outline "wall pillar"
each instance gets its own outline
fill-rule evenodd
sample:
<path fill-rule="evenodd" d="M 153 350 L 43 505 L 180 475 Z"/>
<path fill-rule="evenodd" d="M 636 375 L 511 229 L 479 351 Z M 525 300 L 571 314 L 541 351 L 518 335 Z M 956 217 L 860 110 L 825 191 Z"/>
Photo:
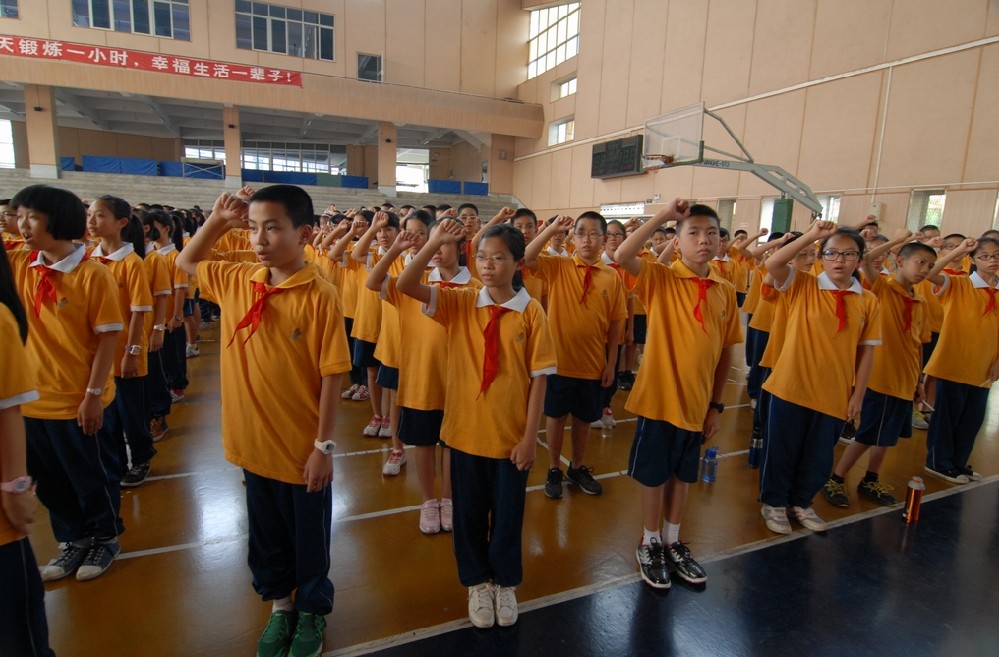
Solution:
<path fill-rule="evenodd" d="M 377 153 L 378 191 L 387 197 L 396 197 L 397 133 L 397 127 L 391 122 L 378 122 L 378 146 Z"/>
<path fill-rule="evenodd" d="M 225 174 L 225 189 L 238 190 L 243 186 L 242 176 L 241 139 L 241 133 L 239 121 L 239 108 L 234 106 L 223 106 L 223 132 L 226 161 Z"/>
<path fill-rule="evenodd" d="M 513 181 L 514 177 L 513 168 L 514 146 L 515 140 L 512 136 L 492 134 L 488 163 L 488 181 L 490 194 L 513 194 Z"/>
<path fill-rule="evenodd" d="M 53 87 L 38 85 L 25 85 L 26 135 L 30 175 L 34 178 L 58 179 L 60 171 L 58 153 L 58 130 L 56 118 L 56 102 Z"/>

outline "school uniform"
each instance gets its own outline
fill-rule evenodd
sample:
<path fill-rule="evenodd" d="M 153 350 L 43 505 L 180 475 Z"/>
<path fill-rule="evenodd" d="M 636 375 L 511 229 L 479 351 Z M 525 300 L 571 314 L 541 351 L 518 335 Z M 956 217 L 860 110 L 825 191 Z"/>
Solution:
<path fill-rule="evenodd" d="M 356 242 L 351 241 L 339 260 L 335 263 L 342 283 L 337 287 L 340 289 L 344 315 L 345 331 L 347 335 L 349 352 L 353 355 L 355 348 L 356 340 L 353 336 L 353 328 L 356 315 L 359 289 L 359 276 L 362 270 L 350 257 Z M 349 379 L 352 385 L 368 385 L 366 368 L 352 364 Z"/>
<path fill-rule="evenodd" d="M 988 370 L 999 356 L 999 309 L 997 305 L 998 292 L 976 272 L 966 276 L 945 276 L 943 285 L 933 288 L 944 308 L 944 320 L 936 348 L 925 369 L 925 373 L 938 379 L 935 411 L 931 417 L 927 437 L 927 467 L 939 471 L 966 468 L 978 433 L 984 421 L 988 395 L 992 385 Z"/>
<path fill-rule="evenodd" d="M 840 291 L 825 273 L 816 276 L 789 267 L 789 276 L 779 291 L 785 296 L 788 314 L 784 342 L 781 353 L 763 387 L 771 396 L 766 426 L 767 437 L 761 471 L 761 503 L 776 507 L 796 506 L 807 509 L 832 469 L 833 449 L 846 421 L 848 401 L 854 385 L 858 345 L 879 345 L 877 298 L 854 279 L 850 289 Z"/>
<path fill-rule="evenodd" d="M 146 361 L 145 404 L 148 416 L 163 417 L 170 413 L 171 399 L 164 374 L 160 353 L 147 351 L 144 356 Z M 153 297 L 168 296 L 166 320 L 172 316 L 173 280 L 166 260 L 155 248 L 154 244 L 149 244 L 143 263 L 151 288 Z M 145 335 L 149 338 L 153 330 L 154 322 L 153 312 L 146 315 Z"/>
<path fill-rule="evenodd" d="M 378 293 L 367 288 L 364 284 L 368 271 L 380 259 L 381 254 L 369 252 L 364 263 L 359 262 L 345 255 L 345 270 L 354 272 L 358 282 L 356 312 L 351 333 L 355 340 L 353 355 L 353 365 L 365 368 L 378 368 L 380 363 L 373 354 L 380 335 L 382 306 Z"/>
<path fill-rule="evenodd" d="M 249 562 L 255 590 L 266 600 L 282 599 L 297 589 L 296 610 L 325 615 L 332 610 L 333 586 L 328 577 L 331 518 L 330 485 L 315 493 L 307 493 L 301 474 L 313 450 L 319 427 L 321 378 L 350 370 L 340 297 L 334 287 L 320 277 L 317 268 L 308 265 L 277 286 L 268 285 L 269 268 L 249 264 L 201 261 L 196 270 L 206 294 L 217 300 L 221 308 L 220 337 L 223 342 L 220 363 L 223 450 L 227 460 L 245 470 L 249 527 Z"/>
<path fill-rule="evenodd" d="M 383 293 L 380 293 L 381 319 L 378 339 L 374 352 L 374 356 L 380 364 L 377 383 L 385 388 L 397 390 L 399 386 L 399 371 L 402 347 L 402 334 L 400 328 L 400 317 L 397 307 L 387 302 Z M 405 259 L 395 259 L 390 266 L 389 275 L 397 277 L 408 262 L 412 258 L 412 254 L 407 253 Z"/>
<path fill-rule="evenodd" d="M 644 486 L 653 487 L 663 484 L 672 476 L 689 483 L 696 480 L 698 459 L 703 435 L 703 423 L 712 399 L 715 370 L 724 349 L 741 341 L 742 337 L 734 287 L 710 267 L 707 278 L 700 278 L 681 261 L 669 266 L 643 260 L 631 290 L 648 309 L 649 331 L 643 362 L 624 408 L 638 416 L 635 436 L 629 458 L 628 474 Z"/>
<path fill-rule="evenodd" d="M 741 306 L 743 312 L 747 313 L 747 327 L 745 345 L 745 360 L 747 367 L 752 367 L 753 363 L 758 363 L 762 349 L 758 349 L 756 342 L 758 338 L 757 331 L 750 325 L 759 302 L 761 285 L 765 272 L 762 265 L 747 261 L 749 269 L 748 280 L 748 290 Z"/>
<path fill-rule="evenodd" d="M 119 514 L 120 492 L 118 452 L 111 433 L 112 419 L 110 409 L 115 393 L 113 374 L 109 370 L 100 399 L 104 411 L 103 426 L 92 436 L 85 435 L 75 420 L 89 384 L 100 335 L 124 330 L 116 282 L 107 267 L 85 257 L 85 247 L 79 244 L 73 252 L 58 262 L 47 266 L 41 252 L 17 251 L 9 253 L 17 290 L 27 309 L 29 333 L 26 345 L 29 363 L 35 375 L 39 398 L 22 406 L 27 435 L 27 457 L 29 473 L 36 480 L 39 500 L 47 507 L 55 540 L 65 543 L 111 542 L 125 530 Z"/>
<path fill-rule="evenodd" d="M 521 538 L 528 471 L 519 471 L 510 460 L 511 451 L 524 437 L 530 387 L 532 378 L 556 373 L 556 349 L 544 311 L 522 288 L 510 301 L 496 306 L 485 287 L 479 290 L 470 287 L 446 289 L 434 286 L 425 313 L 446 328 L 448 357 L 442 439 L 451 449 L 451 467 L 454 507 L 454 547 L 461 584 L 471 587 L 491 580 L 499 586 L 517 586 L 522 580 Z M 488 334 L 495 337 L 486 361 Z M 491 382 L 484 372 L 496 372 Z"/>
<path fill-rule="evenodd" d="M 169 390 L 185 390 L 188 386 L 186 354 L 186 334 L 183 325 L 173 330 L 165 330 L 163 346 L 158 353 L 164 379 Z M 158 253 L 164 257 L 173 282 L 174 294 L 181 293 L 186 295 L 190 286 L 189 275 L 176 265 L 176 260 L 179 253 L 173 243 L 169 243 L 164 247 L 156 249 Z M 174 316 L 174 307 L 172 301 L 167 314 L 167 324 Z"/>

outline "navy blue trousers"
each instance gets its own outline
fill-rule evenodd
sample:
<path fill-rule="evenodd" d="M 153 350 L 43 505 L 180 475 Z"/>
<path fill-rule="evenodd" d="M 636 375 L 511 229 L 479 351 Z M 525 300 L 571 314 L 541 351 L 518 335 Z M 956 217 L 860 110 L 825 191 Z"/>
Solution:
<path fill-rule="evenodd" d="M 111 408 L 114 420 L 113 431 L 114 438 L 119 449 L 119 464 L 123 470 L 127 469 L 128 459 L 125 447 L 126 441 L 131 453 L 131 462 L 135 465 L 149 462 L 156 453 L 149 430 L 149 415 L 146 397 L 146 377 L 123 378 L 115 377 L 116 394 L 115 401 Z"/>
<path fill-rule="evenodd" d="M 511 587 L 520 584 L 523 578 L 522 559 L 522 531 L 528 471 L 519 471 L 509 459 L 497 459 L 473 455 L 451 448 L 451 470 L 453 493 L 453 544 L 460 582 L 465 586 L 474 586 L 491 580 L 500 586 Z"/>
<path fill-rule="evenodd" d="M 354 365 L 352 361 L 349 376 L 350 383 L 353 385 L 363 385 L 367 386 L 367 372 L 366 368 Z M 355 339 L 351 335 L 354 319 L 349 317 L 344 317 L 345 329 L 348 342 L 348 353 L 353 354 Z"/>
<path fill-rule="evenodd" d="M 760 502 L 775 507 L 795 506 L 806 508 L 811 506 L 815 495 L 822 487 L 832 470 L 835 446 L 845 424 L 843 420 L 822 413 L 784 400 L 774 395 L 769 395 L 770 400 L 761 471 L 761 487 Z"/>
<path fill-rule="evenodd" d="M 618 389 L 618 385 L 620 376 L 620 372 L 615 367 L 614 378 L 609 387 L 601 387 L 601 397 L 602 405 L 601 409 L 610 407 L 613 398 Z M 623 345 L 619 345 L 617 352 L 617 365 L 619 366 L 622 360 L 623 354 Z"/>
<path fill-rule="evenodd" d="M 750 398 L 758 399 L 761 393 L 761 388 L 765 378 L 764 368 L 759 363 L 768 345 L 770 333 L 750 328 L 747 332 L 747 340 L 746 347 L 750 363 L 749 375 L 747 381 L 747 392 Z M 749 335 L 748 331 L 752 331 L 753 335 Z"/>
<path fill-rule="evenodd" d="M 927 437 L 927 467 L 940 471 L 966 467 L 979 432 L 985 419 L 986 409 L 990 388 L 969 385 L 941 379 L 937 379 L 935 410 L 931 416 Z"/>
<path fill-rule="evenodd" d="M 244 469 L 249 527 L 249 553 L 248 562 L 253 578 L 254 589 L 266 601 L 285 598 L 296 590 L 295 607 L 297 611 L 326 615 L 332 612 L 334 587 L 328 576 L 330 567 L 331 517 L 331 485 L 316 493 L 307 493 L 305 484 L 295 485 L 260 476 Z"/>
<path fill-rule="evenodd" d="M 752 366 L 753 342 L 755 338 L 755 333 L 757 330 L 749 326 L 753 315 L 747 313 L 746 318 L 746 329 L 744 347 L 744 354 L 747 367 Z"/>
<path fill-rule="evenodd" d="M 0 546 L 0 657 L 54 657 L 55 653 L 49 648 L 47 622 L 44 603 L 44 590 L 30 542 L 26 538 Z"/>
<path fill-rule="evenodd" d="M 44 420 L 25 417 L 28 472 L 37 482 L 37 496 L 48 510 L 54 536 L 58 542 L 74 542 L 92 539 L 103 542 L 112 540 L 125 530 L 120 515 L 120 467 L 117 450 L 112 431 L 113 418 L 110 405 L 105 409 L 102 428 L 93 436 L 86 436 L 74 420 Z"/>
<path fill-rule="evenodd" d="M 169 389 L 185 390 L 188 386 L 186 354 L 186 330 L 182 326 L 172 331 L 168 330 L 165 332 L 163 346 L 158 353 L 162 362 L 162 369 L 166 384 Z"/>
<path fill-rule="evenodd" d="M 170 414 L 171 399 L 164 372 L 162 359 L 160 354 L 162 350 L 155 352 L 149 352 L 147 358 L 148 371 L 145 384 L 146 407 L 150 416 L 162 417 Z"/>

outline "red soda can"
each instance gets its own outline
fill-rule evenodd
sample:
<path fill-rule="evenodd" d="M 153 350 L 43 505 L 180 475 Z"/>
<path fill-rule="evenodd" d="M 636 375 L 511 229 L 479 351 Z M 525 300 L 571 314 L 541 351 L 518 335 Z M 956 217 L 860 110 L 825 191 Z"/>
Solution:
<path fill-rule="evenodd" d="M 908 484 L 903 514 L 907 524 L 917 522 L 919 518 L 919 513 L 922 495 L 925 489 L 924 483 L 921 477 L 915 476 L 910 479 Z"/>

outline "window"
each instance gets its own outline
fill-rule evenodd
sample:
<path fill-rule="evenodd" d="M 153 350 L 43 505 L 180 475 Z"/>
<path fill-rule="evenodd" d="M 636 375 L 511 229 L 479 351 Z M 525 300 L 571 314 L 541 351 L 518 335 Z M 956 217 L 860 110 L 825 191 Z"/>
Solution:
<path fill-rule="evenodd" d="M 940 226 L 945 203 L 945 189 L 932 189 L 930 190 L 914 190 L 910 197 L 907 219 L 907 229 L 914 231 L 925 225 Z"/>
<path fill-rule="evenodd" d="M 12 123 L 8 120 L 0 120 L 0 168 L 14 168 L 15 164 L 14 147 L 12 131 Z"/>
<path fill-rule="evenodd" d="M 572 77 L 552 84 L 552 102 L 576 93 L 576 86 L 577 80 L 576 76 Z"/>
<path fill-rule="evenodd" d="M 0 0 L 0 18 L 18 18 L 19 16 L 17 0 Z"/>
<path fill-rule="evenodd" d="M 357 75 L 358 79 L 381 82 L 382 80 L 382 57 L 377 55 L 370 55 L 358 53 L 358 64 Z"/>
<path fill-rule="evenodd" d="M 997 197 L 996 205 L 995 208 L 993 225 L 993 229 L 999 229 L 999 197 Z"/>
<path fill-rule="evenodd" d="M 759 227 L 761 229 L 765 228 L 772 233 L 771 229 L 773 221 L 774 207 L 776 199 L 772 197 L 770 198 L 762 198 Z"/>
<path fill-rule="evenodd" d="M 529 40 L 528 80 L 553 68 L 564 61 L 578 54 L 580 2 L 531 11 Z"/>
<path fill-rule="evenodd" d="M 72 0 L 73 24 L 77 26 L 143 34 L 188 41 L 190 40 L 189 0 Z M 9 0 L 0 0 L 5 3 Z"/>
<path fill-rule="evenodd" d="M 720 199 L 718 203 L 717 213 L 718 213 L 721 227 L 728 229 L 731 233 L 735 225 L 736 207 L 736 199 Z"/>
<path fill-rule="evenodd" d="M 185 157 L 190 158 L 214 160 L 225 162 L 225 150 L 223 141 L 204 140 L 187 140 L 185 143 Z"/>
<path fill-rule="evenodd" d="M 552 123 L 550 126 L 548 146 L 550 146 L 567 142 L 573 140 L 574 126 L 574 118 L 570 117 Z"/>
<path fill-rule="evenodd" d="M 838 222 L 839 217 L 841 196 L 836 195 L 820 196 L 818 199 L 823 208 L 823 214 L 822 219 L 827 221 Z"/>
<path fill-rule="evenodd" d="M 334 61 L 334 15 L 246 0 L 235 0 L 236 44 L 238 48 L 270 52 L 311 59 Z"/>

